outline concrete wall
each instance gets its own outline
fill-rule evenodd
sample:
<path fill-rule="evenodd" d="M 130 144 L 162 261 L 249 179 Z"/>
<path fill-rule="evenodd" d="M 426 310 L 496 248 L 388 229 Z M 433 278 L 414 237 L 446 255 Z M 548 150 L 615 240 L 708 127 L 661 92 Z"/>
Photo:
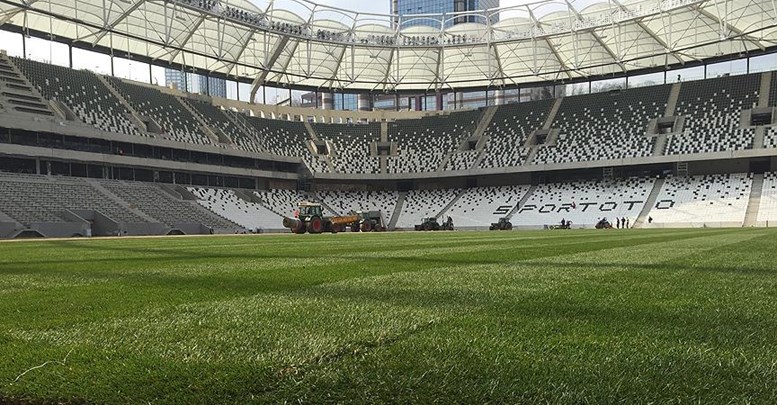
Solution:
<path fill-rule="evenodd" d="M 156 235 L 165 235 L 169 229 L 166 225 L 158 223 L 121 223 L 120 226 L 121 236 L 133 236 Z"/>
<path fill-rule="evenodd" d="M 16 233 L 16 231 L 20 230 L 15 222 L 0 222 L 0 238 L 4 238 L 9 237 L 15 233 Z"/>
<path fill-rule="evenodd" d="M 61 223 L 35 223 L 30 225 L 30 229 L 32 229 L 47 237 L 70 237 L 77 235 L 86 236 L 90 227 L 88 223 L 80 222 L 65 222 Z"/>

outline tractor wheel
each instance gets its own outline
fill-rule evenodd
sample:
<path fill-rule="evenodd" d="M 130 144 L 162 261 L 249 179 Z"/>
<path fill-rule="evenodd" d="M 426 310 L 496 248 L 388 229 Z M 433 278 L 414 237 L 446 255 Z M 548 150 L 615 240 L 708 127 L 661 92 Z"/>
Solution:
<path fill-rule="evenodd" d="M 504 228 L 506 230 L 512 230 L 512 225 L 511 223 L 507 223 Z"/>
<path fill-rule="evenodd" d="M 423 226 L 423 230 L 426 231 L 431 231 L 432 229 L 432 228 L 431 224 L 427 223 L 426 222 Z"/>
<path fill-rule="evenodd" d="M 339 225 L 332 224 L 330 228 L 330 232 L 334 234 L 335 234 L 342 231 L 341 226 L 341 225 L 337 224 Z"/>
<path fill-rule="evenodd" d="M 358 224 L 355 224 L 350 226 L 352 232 L 359 232 L 360 229 Z"/>
<path fill-rule="evenodd" d="M 323 230 L 323 222 L 321 218 L 319 217 L 313 217 L 309 222 L 307 226 L 308 230 L 311 234 L 318 234 L 322 232 Z"/>
<path fill-rule="evenodd" d="M 361 231 L 364 232 L 370 232 L 372 229 L 372 223 L 369 221 L 363 221 L 361 225 Z"/>
<path fill-rule="evenodd" d="M 299 221 L 298 226 L 292 230 L 293 233 L 298 234 L 304 234 L 306 230 L 305 224 L 303 221 Z"/>

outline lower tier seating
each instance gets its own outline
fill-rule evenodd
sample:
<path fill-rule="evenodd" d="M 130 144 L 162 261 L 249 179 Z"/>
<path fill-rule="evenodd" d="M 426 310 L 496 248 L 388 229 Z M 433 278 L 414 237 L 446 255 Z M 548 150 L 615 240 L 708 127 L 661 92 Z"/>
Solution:
<path fill-rule="evenodd" d="M 769 172 L 764 175 L 763 188 L 762 188 L 757 220 L 758 225 L 765 226 L 772 226 L 777 225 L 777 173 L 773 172 Z"/>
<path fill-rule="evenodd" d="M 210 228 L 225 231 L 237 231 L 242 229 L 239 225 L 218 216 L 190 201 L 186 201 L 177 198 L 163 190 L 157 184 L 122 181 L 101 181 L 102 186 L 116 196 L 155 219 L 164 224 L 174 227 L 180 224 L 201 224 Z"/>
<path fill-rule="evenodd" d="M 554 183 L 539 185 L 524 204 L 511 219 L 514 226 L 536 227 L 547 225 L 559 225 L 562 220 L 571 221 L 574 228 L 583 227 L 594 227 L 600 219 L 605 218 L 615 225 L 616 218 L 626 218 L 629 225 L 633 225 L 647 201 L 655 181 L 648 178 L 629 178 L 620 180 L 607 180 Z"/>
<path fill-rule="evenodd" d="M 497 222 L 499 218 L 504 217 L 514 208 L 529 189 L 529 186 L 517 185 L 513 186 L 479 187 L 466 190 L 454 204 L 444 213 L 443 217 L 451 216 L 456 227 L 487 227 L 493 222 Z"/>
<path fill-rule="evenodd" d="M 266 208 L 282 217 L 293 217 L 299 206 L 299 202 L 304 201 L 311 200 L 311 197 L 306 193 L 294 190 L 280 189 L 256 191 L 253 193 L 260 198 Z"/>
<path fill-rule="evenodd" d="M 400 215 L 396 223 L 396 227 L 402 229 L 412 229 L 415 224 L 420 224 L 423 217 L 436 217 L 456 196 L 461 191 L 458 189 L 432 189 L 430 190 L 412 190 L 407 193 Z"/>
<path fill-rule="evenodd" d="M 397 202 L 398 192 L 394 191 L 323 191 L 318 193 L 319 198 L 338 214 L 343 215 L 356 211 L 380 211 L 385 224 L 388 224 L 394 211 Z"/>
<path fill-rule="evenodd" d="M 198 203 L 209 210 L 222 217 L 241 226 L 246 229 L 257 232 L 264 230 L 276 230 L 283 229 L 281 216 L 271 211 L 258 203 L 246 200 L 240 197 L 232 190 L 218 189 L 195 187 L 188 187 L 187 189 L 198 198 Z"/>
<path fill-rule="evenodd" d="M 649 214 L 653 221 L 649 226 L 659 227 L 664 226 L 693 227 L 712 226 L 741 226 L 744 222 L 750 195 L 752 180 L 752 175 L 744 174 L 725 174 L 723 175 L 709 175 L 686 177 L 672 177 L 667 179 L 656 201 Z"/>
<path fill-rule="evenodd" d="M 73 178 L 50 177 L 41 175 L 16 175 L 2 174 L 0 178 L 0 211 L 20 223 L 26 226 L 36 223 L 56 223 L 68 221 L 62 214 L 67 210 L 84 210 L 97 211 L 118 223 L 143 223 L 147 221 L 133 213 L 113 200 L 105 196 L 83 179 Z"/>

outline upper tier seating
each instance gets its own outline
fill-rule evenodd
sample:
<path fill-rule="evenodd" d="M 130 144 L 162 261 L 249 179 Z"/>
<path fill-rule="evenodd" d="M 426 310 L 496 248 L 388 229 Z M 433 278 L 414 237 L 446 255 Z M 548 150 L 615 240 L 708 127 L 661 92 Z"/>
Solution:
<path fill-rule="evenodd" d="M 220 217 L 192 202 L 176 198 L 161 189 L 158 185 L 150 183 L 119 181 L 101 181 L 102 186 L 115 195 L 160 222 L 173 227 L 179 224 L 201 224 L 213 229 L 232 231 L 241 229 L 237 224 Z"/>
<path fill-rule="evenodd" d="M 252 231 L 259 230 L 274 229 L 272 230 L 284 229 L 282 225 L 282 217 L 266 208 L 260 204 L 242 199 L 233 190 L 217 189 L 197 187 L 187 187 L 188 190 L 198 198 L 198 203 L 218 215 L 243 227 Z"/>
<path fill-rule="evenodd" d="M 575 96 L 564 98 L 551 127 L 560 131 L 555 146 L 540 147 L 533 163 L 538 164 L 619 159 L 651 156 L 655 139 L 646 136 L 648 124 L 650 120 L 664 115 L 671 86 L 656 86 Z"/>
<path fill-rule="evenodd" d="M 394 191 L 322 191 L 317 194 L 323 201 L 339 215 L 346 215 L 352 212 L 359 211 L 380 211 L 384 221 L 384 224 L 388 224 L 394 211 L 398 197 L 398 192 Z"/>
<path fill-rule="evenodd" d="M 148 86 L 135 85 L 113 77 L 107 77 L 108 81 L 118 90 L 132 107 L 140 114 L 153 119 L 172 140 L 203 145 L 212 144 L 210 139 L 202 132 L 196 119 L 174 96 L 167 94 Z"/>
<path fill-rule="evenodd" d="M 747 174 L 727 174 L 723 175 L 710 175 L 686 177 L 671 177 L 667 179 L 656 201 L 649 214 L 653 219 L 652 226 L 716 226 L 720 225 L 735 226 L 741 226 L 744 221 L 749 200 L 752 181 L 752 176 Z"/>
<path fill-rule="evenodd" d="M 49 177 L 40 175 L 27 175 L 7 174 L 3 173 L 0 177 L 0 211 L 26 226 L 34 223 L 51 222 L 67 222 L 61 213 L 66 210 L 88 210 L 97 211 L 119 223 L 141 223 L 148 222 L 104 195 L 84 180 L 76 178 Z"/>
<path fill-rule="evenodd" d="M 258 134 L 254 133 L 250 134 L 246 134 L 243 130 L 236 125 L 225 115 L 223 111 L 211 104 L 206 102 L 188 99 L 182 99 L 202 117 L 209 127 L 220 130 L 232 140 L 236 148 L 251 152 L 264 152 L 265 148 L 260 145 L 258 138 Z"/>
<path fill-rule="evenodd" d="M 757 223 L 762 226 L 774 226 L 777 222 L 777 173 L 773 172 L 769 172 L 764 175 L 764 180 L 761 195 L 757 219 Z"/>
<path fill-rule="evenodd" d="M 528 137 L 536 130 L 541 129 L 554 100 L 543 100 L 533 102 L 505 105 L 498 108 L 484 134 L 489 137 L 485 148 L 484 157 L 478 166 L 482 168 L 495 168 L 524 165 L 528 149 L 523 147 Z"/>
<path fill-rule="evenodd" d="M 320 124 L 311 124 L 322 141 L 328 140 L 334 144 L 336 155 L 331 158 L 336 172 L 352 174 L 376 174 L 380 172 L 380 166 L 379 157 L 370 157 L 370 144 L 380 140 L 380 123 L 370 123 L 366 125 Z"/>
<path fill-rule="evenodd" d="M 432 116 L 419 119 L 397 121 L 389 124 L 388 133 L 388 140 L 397 142 L 398 148 L 398 156 L 388 157 L 387 169 L 389 173 L 414 173 L 435 171 L 448 153 L 456 150 L 464 139 L 473 134 L 481 114 L 481 110 L 473 110 L 454 113 L 442 116 Z"/>
<path fill-rule="evenodd" d="M 499 218 L 504 217 L 512 210 L 529 190 L 528 186 L 515 185 L 514 186 L 479 187 L 466 190 L 443 216 L 450 216 L 454 221 L 455 227 L 488 227 L 493 222 L 497 222 Z"/>
<path fill-rule="evenodd" d="M 726 77 L 682 83 L 680 94 L 677 105 L 675 115 L 686 117 L 682 133 L 670 136 L 666 154 L 686 154 L 751 149 L 753 144 L 754 129 L 739 129 L 741 110 L 752 108 L 757 105 L 760 82 L 760 75 L 746 75 Z"/>
<path fill-rule="evenodd" d="M 764 147 L 771 148 L 777 148 L 777 127 L 767 127 L 764 138 Z"/>
<path fill-rule="evenodd" d="M 61 102 L 71 109 L 82 122 L 104 131 L 129 135 L 143 135 L 128 117 L 130 114 L 121 103 L 104 85 L 93 73 L 85 70 L 78 71 L 54 65 L 18 58 L 12 58 L 15 64 L 37 89 L 43 97 Z"/>
<path fill-rule="evenodd" d="M 443 169 L 444 171 L 461 170 L 467 170 L 471 168 L 475 163 L 478 157 L 479 153 L 478 151 L 463 151 L 452 153 L 450 159 L 446 163 Z"/>
<path fill-rule="evenodd" d="M 283 156 L 301 157 L 313 172 L 330 172 L 322 157 L 312 155 L 308 146 L 308 142 L 312 140 L 303 122 L 297 121 L 276 120 L 254 117 L 244 116 L 245 120 L 256 130 L 258 135 L 270 153 Z"/>
<path fill-rule="evenodd" d="M 461 191 L 458 189 L 433 189 L 429 190 L 412 190 L 407 193 L 406 198 L 395 227 L 403 229 L 413 229 L 415 224 L 420 224 L 423 217 L 436 217 L 456 196 Z"/>
<path fill-rule="evenodd" d="M 647 201 L 655 181 L 647 178 L 629 178 L 618 180 L 585 181 L 543 184 L 538 186 L 525 203 L 512 218 L 512 225 L 534 227 L 549 225 L 559 225 L 561 220 L 572 221 L 573 228 L 584 227 L 594 227 L 600 218 L 607 218 L 615 227 L 617 218 L 627 218 L 630 225 L 633 225 Z"/>

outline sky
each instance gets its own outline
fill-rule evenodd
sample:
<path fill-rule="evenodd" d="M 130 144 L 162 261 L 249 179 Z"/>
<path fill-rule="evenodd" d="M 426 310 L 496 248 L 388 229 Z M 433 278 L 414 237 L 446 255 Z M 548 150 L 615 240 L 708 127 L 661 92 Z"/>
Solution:
<path fill-rule="evenodd" d="M 390 0 L 363 0 L 359 1 L 353 0 L 318 0 L 317 3 L 321 4 L 345 9 L 355 11 L 369 13 L 388 14 L 390 9 Z"/>

